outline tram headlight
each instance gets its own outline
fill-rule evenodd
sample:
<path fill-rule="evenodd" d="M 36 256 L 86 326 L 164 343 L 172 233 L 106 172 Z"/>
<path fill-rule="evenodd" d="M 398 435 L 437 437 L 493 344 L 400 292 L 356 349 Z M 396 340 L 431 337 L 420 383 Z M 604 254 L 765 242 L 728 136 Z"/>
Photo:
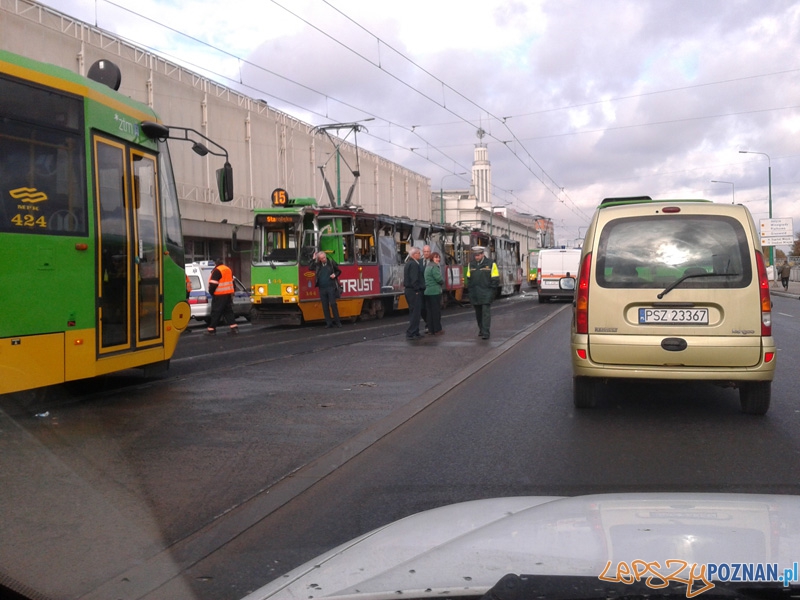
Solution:
<path fill-rule="evenodd" d="M 257 286 L 256 290 L 258 295 L 262 296 L 266 294 L 266 288 L 263 286 Z"/>
<path fill-rule="evenodd" d="M 295 289 L 293 285 L 289 285 L 285 286 L 285 294 L 288 295 L 294 295 L 295 291 Z"/>

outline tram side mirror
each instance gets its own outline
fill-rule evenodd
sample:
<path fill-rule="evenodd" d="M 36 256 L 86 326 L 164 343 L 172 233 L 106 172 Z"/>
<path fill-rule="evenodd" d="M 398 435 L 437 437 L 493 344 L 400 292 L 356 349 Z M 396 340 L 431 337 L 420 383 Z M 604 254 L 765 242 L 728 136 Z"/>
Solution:
<path fill-rule="evenodd" d="M 228 202 L 232 201 L 234 197 L 233 184 L 233 169 L 229 162 L 226 162 L 223 167 L 216 171 L 218 190 L 221 202 Z"/>
<path fill-rule="evenodd" d="M 143 121 L 141 124 L 141 129 L 149 139 L 159 139 L 164 140 L 169 138 L 169 128 L 161 124 L 149 121 Z"/>

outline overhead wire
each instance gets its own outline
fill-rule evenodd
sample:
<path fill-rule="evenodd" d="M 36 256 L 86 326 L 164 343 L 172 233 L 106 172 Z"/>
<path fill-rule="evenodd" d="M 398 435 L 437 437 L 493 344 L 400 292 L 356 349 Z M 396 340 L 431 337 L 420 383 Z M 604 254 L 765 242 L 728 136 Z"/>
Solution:
<path fill-rule="evenodd" d="M 380 46 L 381 43 L 406 61 L 432 78 L 445 88 L 451 91 L 489 116 L 503 125 L 512 137 L 525 152 L 528 157 L 541 171 L 542 177 L 531 168 L 517 153 L 513 148 L 509 148 L 507 143 L 487 131 L 488 135 L 505 146 L 530 173 L 540 181 L 545 188 L 558 200 L 560 192 L 572 203 L 575 208 L 574 212 L 588 221 L 589 217 L 572 200 L 534 157 L 507 124 L 506 120 L 494 114 L 490 111 L 445 82 L 440 78 L 426 69 L 356 21 L 326 0 L 321 1 L 327 5 L 375 39 Z M 457 113 L 447 106 L 445 102 L 439 102 L 415 87 L 383 68 L 381 64 L 376 63 L 332 36 L 287 9 L 276 0 L 271 0 L 275 5 L 280 7 L 372 65 L 441 108 L 457 117 L 462 121 L 474 126 L 470 120 Z M 554 189 L 543 179 L 544 175 L 558 189 Z"/>
<path fill-rule="evenodd" d="M 145 20 L 160 26 L 174 33 L 238 61 L 238 62 L 280 79 L 344 106 L 385 122 L 391 126 L 408 131 L 425 143 L 428 148 L 435 148 L 443 156 L 451 160 L 461 168 L 466 168 L 426 139 L 412 128 L 403 125 L 315 89 L 307 85 L 292 79 L 193 36 L 169 26 L 110 0 L 101 0 L 106 3 Z M 277 95 L 244 82 L 241 76 L 237 80 L 225 74 L 210 69 L 206 66 L 198 65 L 190 61 L 155 48 L 139 41 L 135 43 L 197 69 L 259 93 L 273 98 L 281 102 L 320 117 L 325 120 L 331 121 L 330 116 Z M 369 136 L 391 145 L 413 153 L 416 149 L 398 144 L 392 141 L 368 132 Z M 449 168 L 439 164 L 429 157 L 416 153 L 416 155 L 447 171 Z M 118 35 L 122 40 L 124 36 Z"/>
<path fill-rule="evenodd" d="M 509 117 L 499 117 L 472 100 L 374 34 L 326 0 L 321 1 L 374 38 L 378 45 L 379 60 L 375 62 L 319 28 L 276 1 L 272 0 L 274 4 L 402 84 L 453 115 L 461 122 L 474 126 L 474 122 L 457 113 L 447 106 L 406 82 L 383 66 L 380 56 L 381 44 L 386 47 L 449 90 L 474 106 L 502 125 L 511 136 L 512 140 L 502 140 L 490 131 L 486 134 L 501 144 L 535 177 L 539 180 L 552 196 L 578 216 L 588 221 L 588 217 L 538 162 L 508 124 L 509 119 L 548 112 L 682 90 L 767 76 L 796 72 L 800 69 L 788 69 L 767 74 L 755 75 L 664 90 L 660 90 L 533 112 Z M 247 60 L 190 35 L 165 25 L 109 0 L 102 1 L 149 21 L 234 59 L 240 64 L 240 76 L 238 82 L 229 76 L 211 71 L 207 67 L 192 65 L 197 68 L 261 93 L 314 115 L 330 120 L 330 116 L 275 95 L 245 83 L 241 75 L 241 65 L 247 65 L 325 98 L 343 106 L 363 113 L 412 134 L 423 142 L 427 151 L 433 150 L 458 166 L 451 169 L 438 163 L 427 154 L 418 153 L 419 148 L 407 147 L 369 132 L 370 137 L 410 152 L 438 167 L 454 174 L 457 169 L 470 169 L 443 151 L 441 146 L 430 143 L 418 130 L 420 125 L 406 126 L 332 96 Z M 541 177 L 509 143 L 515 141 L 527 157 L 541 171 Z M 640 124 L 595 130 L 602 131 L 642 126 Z M 525 138 L 527 141 L 559 136 L 559 135 Z M 513 195 L 510 191 L 493 184 L 494 189 Z M 589 132 L 590 131 L 566 133 L 560 135 L 570 135 Z M 178 59 L 188 65 L 192 62 Z M 567 205 L 567 200 L 575 209 Z M 552 185 L 545 182 L 545 177 Z"/>

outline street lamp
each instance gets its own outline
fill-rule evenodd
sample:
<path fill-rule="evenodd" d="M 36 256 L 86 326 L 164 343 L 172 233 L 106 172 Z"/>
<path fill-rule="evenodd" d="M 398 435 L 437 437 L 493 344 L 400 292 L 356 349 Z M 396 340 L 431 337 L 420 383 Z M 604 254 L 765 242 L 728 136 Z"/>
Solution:
<path fill-rule="evenodd" d="M 735 186 L 733 182 L 717 180 L 711 180 L 712 183 L 721 183 L 730 184 L 732 187 L 732 193 L 733 195 L 732 204 L 735 204 Z"/>
<path fill-rule="evenodd" d="M 768 160 L 768 174 L 769 214 L 769 218 L 772 219 L 772 202 L 771 179 L 771 161 L 770 156 L 766 153 L 753 151 L 741 150 L 740 149 L 739 153 L 747 153 L 758 154 L 766 156 Z M 770 265 L 774 265 L 773 258 L 773 246 L 769 246 L 770 251 L 769 254 L 770 262 L 769 260 Z"/>
<path fill-rule="evenodd" d="M 443 176 L 440 182 L 440 223 L 444 223 L 444 212 L 443 189 L 443 183 L 446 178 L 452 176 L 456 176 L 465 175 L 466 173 L 464 172 L 459 173 L 451 173 Z"/>

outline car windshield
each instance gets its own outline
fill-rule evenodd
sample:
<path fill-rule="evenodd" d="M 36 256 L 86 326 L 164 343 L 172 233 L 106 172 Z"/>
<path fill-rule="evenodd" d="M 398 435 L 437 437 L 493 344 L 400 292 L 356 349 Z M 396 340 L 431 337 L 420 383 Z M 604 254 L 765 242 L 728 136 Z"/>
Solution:
<path fill-rule="evenodd" d="M 677 215 L 671 216 L 624 218 L 612 221 L 604 229 L 598 247 L 597 283 L 606 288 L 664 288 L 683 277 L 687 278 L 680 286 L 704 289 L 727 288 L 741 288 L 749 285 L 752 277 L 750 257 L 746 256 L 745 232 L 740 223 L 733 218 L 704 215 Z"/>

